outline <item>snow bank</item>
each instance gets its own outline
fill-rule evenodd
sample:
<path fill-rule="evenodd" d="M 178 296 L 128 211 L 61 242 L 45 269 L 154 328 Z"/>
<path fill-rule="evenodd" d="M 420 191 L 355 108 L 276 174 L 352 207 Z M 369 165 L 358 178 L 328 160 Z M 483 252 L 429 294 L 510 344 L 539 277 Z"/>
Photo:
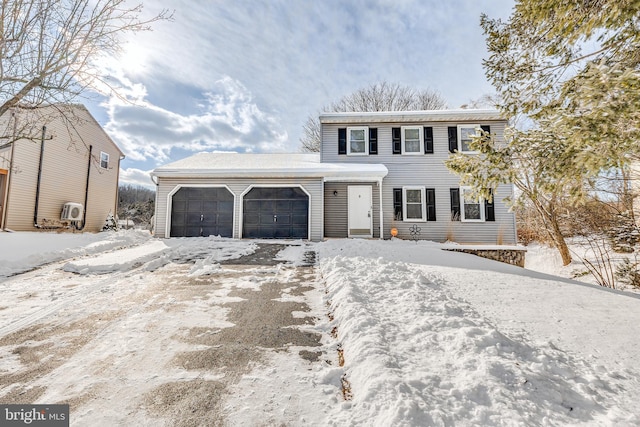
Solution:
<path fill-rule="evenodd" d="M 394 241 L 330 241 L 319 245 L 321 273 L 327 285 L 327 302 L 332 310 L 340 344 L 344 350 L 344 373 L 353 394 L 350 408 L 335 414 L 336 424 L 375 425 L 529 425 L 568 424 L 637 425 L 640 421 L 640 411 L 634 401 L 640 392 L 636 372 L 630 367 L 618 370 L 608 367 L 605 359 L 590 357 L 588 349 L 607 347 L 608 342 L 595 342 L 597 338 L 574 330 L 571 350 L 530 339 L 539 335 L 535 324 L 518 323 L 519 333 L 506 327 L 509 317 L 517 319 L 517 304 L 509 309 L 509 301 L 515 297 L 528 304 L 528 283 L 545 283 L 548 298 L 554 299 L 554 288 L 548 276 L 464 254 L 444 252 L 435 244 Z M 640 309 L 640 300 L 610 292 L 601 292 L 602 303 L 591 294 L 589 299 L 597 308 L 595 317 L 589 307 L 570 311 L 567 324 L 579 324 L 582 318 L 591 326 L 605 312 L 613 316 L 619 307 L 630 305 Z M 468 284 L 464 291 L 495 278 L 501 282 L 500 292 L 492 292 L 490 286 L 482 287 L 483 301 L 499 300 L 504 310 L 492 312 L 466 298 L 457 285 Z M 561 283 L 566 288 L 561 297 L 567 306 L 573 297 L 595 288 L 587 285 Z M 618 342 L 637 341 L 638 327 L 632 325 L 614 338 Z M 540 319 L 548 319 L 542 300 L 534 306 Z M 586 336 L 590 342 L 577 345 Z M 637 351 L 633 361 L 638 365 Z"/>
<path fill-rule="evenodd" d="M 3 250 L 0 254 L 0 279 L 8 277 L 37 267 L 46 264 L 80 256 L 95 254 L 111 250 L 140 244 L 149 240 L 151 236 L 148 231 L 136 230 L 113 232 L 89 233 L 21 232 L 0 232 L 0 246 Z"/>

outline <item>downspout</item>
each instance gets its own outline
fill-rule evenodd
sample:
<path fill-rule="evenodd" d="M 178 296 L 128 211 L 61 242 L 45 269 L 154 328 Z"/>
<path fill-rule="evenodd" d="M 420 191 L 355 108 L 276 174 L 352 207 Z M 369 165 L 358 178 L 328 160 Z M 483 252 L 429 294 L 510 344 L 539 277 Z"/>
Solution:
<path fill-rule="evenodd" d="M 81 231 L 85 228 L 86 222 L 87 211 L 88 193 L 90 179 L 90 175 L 92 156 L 92 150 L 93 146 L 89 144 L 89 152 L 87 170 L 85 190 L 84 207 L 83 211 L 83 215 L 82 226 L 78 227 L 76 223 L 76 229 Z"/>
<path fill-rule="evenodd" d="M 383 205 L 382 198 L 383 194 L 382 187 L 382 178 L 378 178 L 379 196 L 379 206 L 380 224 L 379 239 L 382 240 L 384 239 L 383 232 L 384 228 L 383 223 L 384 214 L 383 216 Z"/>
<path fill-rule="evenodd" d="M 36 192 L 35 196 L 34 217 L 34 228 L 42 228 L 38 223 L 39 198 L 41 182 L 42 169 L 44 150 L 45 135 L 46 131 L 46 126 L 43 126 L 42 129 L 41 142 L 39 162 L 38 172 L 37 177 Z"/>

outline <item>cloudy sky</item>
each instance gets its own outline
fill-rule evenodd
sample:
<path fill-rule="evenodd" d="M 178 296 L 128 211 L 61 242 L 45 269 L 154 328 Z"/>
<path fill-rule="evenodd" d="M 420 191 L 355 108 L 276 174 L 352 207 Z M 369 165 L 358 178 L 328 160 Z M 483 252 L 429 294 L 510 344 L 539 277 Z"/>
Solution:
<path fill-rule="evenodd" d="M 493 91 L 485 78 L 481 63 L 487 52 L 479 23 L 481 12 L 496 18 L 508 18 L 514 4 L 513 0 L 193 0 L 154 0 L 145 2 L 144 15 L 150 15 L 164 8 L 174 10 L 174 21 L 156 23 L 153 31 L 137 35 L 126 43 L 121 57 L 106 66 L 123 87 L 125 94 L 135 103 L 125 103 L 115 97 L 93 101 L 88 108 L 125 153 L 121 174 L 122 183 L 150 185 L 148 172 L 154 168 L 201 151 L 274 152 L 298 152 L 304 122 L 324 106 L 362 87 L 382 81 L 404 85 L 420 90 L 429 88 L 440 93 L 452 109 Z"/>

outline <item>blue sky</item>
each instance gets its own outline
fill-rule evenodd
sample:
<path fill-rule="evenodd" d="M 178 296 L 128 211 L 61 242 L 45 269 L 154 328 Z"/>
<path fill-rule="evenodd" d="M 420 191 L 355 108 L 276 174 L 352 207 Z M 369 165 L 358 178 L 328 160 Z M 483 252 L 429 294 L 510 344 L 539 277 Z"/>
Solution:
<path fill-rule="evenodd" d="M 147 173 L 156 167 L 202 151 L 277 152 L 299 152 L 302 127 L 308 116 L 317 114 L 322 107 L 362 87 L 382 81 L 409 86 L 419 90 L 429 88 L 440 93 L 452 109 L 493 91 L 483 72 L 481 61 L 488 54 L 479 22 L 481 12 L 495 18 L 508 18 L 514 4 L 514 0 L 356 0 L 350 1 L 272 0 L 266 1 L 232 0 L 154 0 L 145 4 L 144 14 L 149 15 L 163 8 L 175 10 L 173 21 L 156 23 L 153 31 L 135 35 L 126 42 L 121 57 L 105 65 L 112 79 L 122 87 L 122 93 L 135 102 L 127 103 L 116 97 L 95 99 L 86 105 L 127 156 L 121 165 L 121 183 L 151 186 Z"/>

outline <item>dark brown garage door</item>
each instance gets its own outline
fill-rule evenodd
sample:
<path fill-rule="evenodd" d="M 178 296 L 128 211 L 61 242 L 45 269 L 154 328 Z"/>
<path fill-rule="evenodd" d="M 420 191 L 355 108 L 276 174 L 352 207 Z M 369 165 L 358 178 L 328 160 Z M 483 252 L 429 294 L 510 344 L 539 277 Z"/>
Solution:
<path fill-rule="evenodd" d="M 212 236 L 233 237 L 233 195 L 225 188 L 213 188 L 183 187 L 174 194 L 172 200 L 171 225 L 170 237 L 183 237 Z"/>
<path fill-rule="evenodd" d="M 245 195 L 243 209 L 243 238 L 308 239 L 308 231 L 309 196 L 298 187 L 287 187 L 285 188 L 254 188 Z"/>

